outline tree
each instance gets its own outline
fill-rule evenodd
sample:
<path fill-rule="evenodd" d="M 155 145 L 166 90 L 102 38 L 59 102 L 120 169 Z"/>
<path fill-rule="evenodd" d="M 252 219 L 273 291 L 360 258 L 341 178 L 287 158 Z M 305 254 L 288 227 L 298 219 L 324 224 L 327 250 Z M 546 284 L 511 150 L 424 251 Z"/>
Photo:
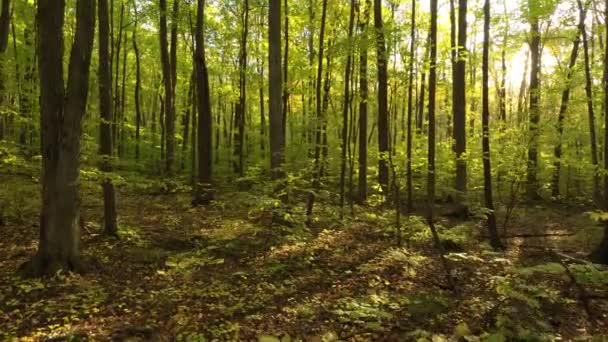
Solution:
<path fill-rule="evenodd" d="M 8 46 L 8 41 L 11 15 L 10 10 L 10 0 L 3 0 L 0 10 L 0 141 L 4 139 L 6 127 L 5 121 L 6 119 L 5 108 L 8 104 L 8 98 L 6 94 L 7 89 L 6 84 L 5 66 L 6 53 Z"/>
<path fill-rule="evenodd" d="M 389 149 L 388 104 L 387 60 L 387 56 L 383 22 L 381 0 L 374 0 L 374 22 L 376 37 L 377 63 L 378 91 L 378 134 L 379 164 L 378 179 L 384 194 L 388 194 L 389 174 L 387 161 Z"/>
<path fill-rule="evenodd" d="M 579 52 L 581 31 L 584 27 L 585 17 L 585 12 L 580 12 L 578 28 L 570 56 L 569 61 L 566 79 L 566 86 L 562 92 L 560 109 L 559 110 L 557 125 L 558 139 L 557 143 L 554 149 L 554 159 L 555 157 L 552 185 L 552 196 L 556 198 L 560 196 L 560 184 L 562 149 L 562 141 L 565 117 L 568 110 L 572 85 L 571 83 Z"/>
<path fill-rule="evenodd" d="M 245 0 L 243 4 L 242 21 L 242 34 L 240 42 L 239 63 L 239 97 L 235 111 L 235 124 L 236 128 L 234 132 L 234 163 L 233 161 L 234 172 L 241 177 L 244 176 L 244 155 L 245 133 L 246 96 L 247 48 L 247 43 L 249 28 L 249 4 L 248 0 Z"/>
<path fill-rule="evenodd" d="M 79 248 L 80 232 L 80 204 L 78 191 L 79 177 L 79 160 L 81 141 L 82 124 L 88 95 L 89 74 L 95 27 L 95 1 L 78 0 L 76 4 L 76 29 L 69 61 L 67 87 L 64 83 L 63 64 L 64 38 L 63 32 L 65 5 L 65 1 L 47 0 L 39 0 L 37 9 L 38 33 L 38 62 L 40 82 L 40 103 L 42 151 L 42 207 L 40 217 L 40 239 L 37 254 L 21 267 L 25 275 L 34 276 L 53 274 L 58 270 L 79 271 L 83 269 Z"/>
<path fill-rule="evenodd" d="M 454 148 L 456 155 L 456 174 L 455 185 L 456 189 L 461 195 L 466 193 L 467 187 L 467 166 L 465 158 L 466 148 L 466 66 L 467 52 L 466 48 L 467 30 L 467 0 L 459 0 L 458 15 L 458 43 L 454 74 L 453 119 L 454 129 L 454 139 L 455 141 Z"/>
<path fill-rule="evenodd" d="M 358 165 L 359 169 L 358 176 L 358 200 L 362 203 L 366 201 L 367 197 L 367 156 L 368 150 L 367 146 L 368 110 L 368 81 L 367 77 L 368 57 L 366 41 L 362 38 L 363 42 L 360 50 L 359 71 L 359 96 L 360 100 L 359 105 L 359 146 Z M 360 34 L 364 39 L 367 35 L 366 32 L 369 19 L 369 12 L 371 5 L 371 0 L 366 0 L 362 19 L 360 19 L 359 28 Z"/>
<path fill-rule="evenodd" d="M 341 147 L 341 162 L 340 185 L 340 196 L 341 216 L 343 216 L 345 191 L 345 178 L 346 174 L 347 152 L 349 119 L 350 93 L 351 66 L 353 55 L 351 43 L 353 36 L 355 13 L 355 5 L 354 0 L 351 0 L 348 33 L 348 42 L 349 46 L 344 74 L 344 93 L 342 113 L 342 132 L 341 136 L 342 140 Z"/>
<path fill-rule="evenodd" d="M 530 142 L 528 148 L 527 181 L 527 196 L 529 200 L 535 200 L 540 199 L 538 177 L 537 178 L 538 168 L 539 131 L 540 117 L 540 90 L 541 48 L 541 34 L 539 28 L 539 18 L 533 7 L 532 0 L 528 0 L 530 15 L 529 21 L 530 25 L 530 39 L 529 43 L 531 58 L 531 69 L 529 95 L 529 106 L 530 110 L 529 119 L 529 126 Z"/>
<path fill-rule="evenodd" d="M 100 120 L 100 154 L 101 160 L 99 168 L 102 173 L 106 174 L 102 183 L 104 203 L 104 231 L 106 234 L 116 236 L 118 232 L 115 192 L 114 185 L 111 178 L 108 174 L 113 170 L 111 161 L 112 155 L 112 131 L 111 127 L 112 113 L 112 98 L 111 94 L 112 86 L 109 47 L 109 25 L 108 4 L 108 0 L 99 0 L 98 6 L 99 28 L 99 67 L 98 74 L 99 96 Z"/>
<path fill-rule="evenodd" d="M 412 127 L 412 118 L 414 106 L 413 99 L 414 77 L 414 61 L 416 57 L 416 0 L 412 0 L 411 15 L 410 42 L 410 53 L 408 65 L 408 73 L 407 114 L 407 131 L 406 154 L 406 204 L 408 212 L 413 210 L 413 191 L 412 168 L 412 146 L 413 142 Z"/>
<path fill-rule="evenodd" d="M 431 231 L 435 246 L 439 252 L 442 265 L 447 277 L 449 286 L 453 289 L 453 282 L 448 263 L 445 257 L 445 251 L 434 223 L 434 214 L 436 177 L 435 173 L 436 141 L 436 118 L 435 120 L 436 104 L 437 72 L 437 0 L 431 0 L 430 5 L 431 19 L 429 39 L 430 53 L 429 88 L 429 98 L 428 111 L 429 121 L 428 144 L 427 193 L 427 222 Z"/>
<path fill-rule="evenodd" d="M 282 170 L 284 159 L 285 137 L 285 132 L 281 107 L 282 82 L 281 59 L 281 0 L 269 0 L 269 22 L 268 26 L 269 38 L 269 115 L 270 127 L 269 131 L 270 139 L 270 150 L 271 170 L 272 178 L 276 180 L 284 177 L 284 171 Z"/>
<path fill-rule="evenodd" d="M 164 102 L 165 148 L 166 153 L 165 160 L 165 172 L 170 175 L 172 171 L 174 160 L 175 127 L 174 102 L 173 97 L 174 89 L 173 82 L 174 74 L 172 71 L 171 61 L 169 51 L 167 34 L 167 0 L 159 0 L 160 16 L 160 28 L 159 32 L 160 36 L 161 61 L 162 65 L 162 71 L 164 83 Z"/>
<path fill-rule="evenodd" d="M 205 0 L 197 0 L 197 10 L 195 43 L 196 43 L 195 51 L 196 89 L 197 97 L 196 101 L 198 110 L 198 182 L 193 202 L 193 204 L 198 205 L 208 204 L 213 198 L 213 194 L 211 190 L 213 157 L 212 159 L 212 118 L 209 85 L 209 79 L 205 53 L 204 27 L 205 13 Z"/>
<path fill-rule="evenodd" d="M 483 82 L 482 95 L 482 145 L 483 155 L 484 189 L 485 206 L 488 212 L 486 213 L 487 219 L 487 226 L 491 244 L 494 249 L 500 249 L 503 247 L 498 234 L 495 211 L 493 200 L 490 142 L 490 127 L 489 123 L 490 115 L 489 90 L 489 74 L 490 30 L 490 22 L 491 18 L 490 11 L 490 0 L 485 0 L 484 9 L 484 31 L 482 73 Z"/>
<path fill-rule="evenodd" d="M 141 59 L 139 47 L 137 41 L 137 33 L 138 19 L 137 6 L 135 0 L 133 1 L 134 19 L 134 23 L 132 35 L 132 40 L 133 48 L 135 56 L 135 68 L 136 80 L 135 84 L 134 97 L 136 117 L 136 131 L 135 135 L 136 139 L 135 156 L 136 160 L 139 160 L 140 156 L 140 138 L 141 128 L 142 114 L 140 102 L 141 102 Z"/>

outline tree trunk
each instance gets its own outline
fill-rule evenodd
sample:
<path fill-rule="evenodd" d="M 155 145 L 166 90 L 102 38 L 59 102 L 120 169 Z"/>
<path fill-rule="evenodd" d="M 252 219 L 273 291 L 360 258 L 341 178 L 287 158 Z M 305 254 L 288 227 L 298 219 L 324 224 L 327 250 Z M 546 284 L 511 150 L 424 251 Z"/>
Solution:
<path fill-rule="evenodd" d="M 350 91 L 351 63 L 352 65 L 353 52 L 351 43 L 353 36 L 355 13 L 355 0 L 351 0 L 348 33 L 348 46 L 347 57 L 344 75 L 344 93 L 342 113 L 343 114 L 342 123 L 341 165 L 340 182 L 340 196 L 341 216 L 343 219 L 345 198 L 345 184 L 347 156 L 348 133 L 349 121 Z"/>
<path fill-rule="evenodd" d="M 100 122 L 100 160 L 99 170 L 105 175 L 102 183 L 104 203 L 104 232 L 108 235 L 117 236 L 118 232 L 115 191 L 111 176 L 106 174 L 113 171 L 111 162 L 112 154 L 112 133 L 111 129 L 112 109 L 112 97 L 111 92 L 112 88 L 111 73 L 109 50 L 109 27 L 108 0 L 99 0 L 98 6 L 99 26 L 99 67 L 98 74 L 99 96 Z"/>
<path fill-rule="evenodd" d="M 87 102 L 89 73 L 95 27 L 95 1 L 77 0 L 76 11 L 77 21 L 75 35 L 69 62 L 67 90 L 64 86 L 63 60 L 64 42 L 63 31 L 65 3 L 63 0 L 39 0 L 37 9 L 38 31 L 38 54 L 39 58 L 42 154 L 42 208 L 40 218 L 40 240 L 37 254 L 20 268 L 25 276 L 51 275 L 59 270 L 72 271 L 81 271 L 83 266 L 80 257 L 79 245 L 80 235 L 80 202 L 78 193 L 80 144 L 82 129 L 82 122 Z"/>
<path fill-rule="evenodd" d="M 442 265 L 447 277 L 449 287 L 453 289 L 453 282 L 448 263 L 445 257 L 445 251 L 440 239 L 436 228 L 434 224 L 434 210 L 436 177 L 435 172 L 436 138 L 435 140 L 436 128 L 435 116 L 436 106 L 437 66 L 437 18 L 438 14 L 437 5 L 437 0 L 430 0 L 431 21 L 430 28 L 430 59 L 429 82 L 429 106 L 428 111 L 429 121 L 428 144 L 428 161 L 427 196 L 428 205 L 427 218 L 427 222 L 430 228 L 435 245 L 439 252 Z"/>
<path fill-rule="evenodd" d="M 467 52 L 466 48 L 467 28 L 467 0 L 459 0 L 458 17 L 458 43 L 454 74 L 454 116 L 453 120 L 454 128 L 454 139 L 455 141 L 454 148 L 456 156 L 456 172 L 455 187 L 460 196 L 466 195 L 467 187 L 467 166 L 465 158 L 466 148 L 466 64 Z"/>
<path fill-rule="evenodd" d="M 490 243 L 494 249 L 502 249 L 503 247 L 498 234 L 495 211 L 493 201 L 491 162 L 490 139 L 490 131 L 489 122 L 490 118 L 489 91 L 489 74 L 490 30 L 490 0 L 485 0 L 484 9 L 484 31 L 482 71 L 483 84 L 482 95 L 482 146 L 483 156 L 484 190 L 485 204 L 487 211 L 487 226 L 490 239 Z"/>
<path fill-rule="evenodd" d="M 167 33 L 167 0 L 159 0 L 160 6 L 160 43 L 162 70 L 164 82 L 164 120 L 165 132 L 164 136 L 165 140 L 165 171 L 168 175 L 172 175 L 174 159 L 174 143 L 175 127 L 173 99 L 173 76 L 169 51 Z"/>
<path fill-rule="evenodd" d="M 235 173 L 240 177 L 244 177 L 244 156 L 246 100 L 246 82 L 247 60 L 247 40 L 249 28 L 249 0 L 244 0 L 242 18 L 242 31 L 239 56 L 239 98 L 236 105 L 235 114 L 234 146 L 234 153 L 233 168 Z"/>
<path fill-rule="evenodd" d="M 11 12 L 10 7 L 10 0 L 3 0 L 1 9 L 0 10 L 0 141 L 4 139 L 6 134 L 6 122 L 7 118 L 6 113 L 6 107 L 8 104 L 5 69 L 6 65 L 6 53 L 8 46 Z"/>
<path fill-rule="evenodd" d="M 359 94 L 360 99 L 359 108 L 359 146 L 358 165 L 359 169 L 358 182 L 358 199 L 360 203 L 364 203 L 367 199 L 367 152 L 368 112 L 368 61 L 368 55 L 366 43 L 363 43 L 360 49 L 360 59 L 359 63 L 360 70 L 359 81 L 360 85 Z M 359 25 L 360 34 L 364 37 L 367 37 L 367 26 L 369 19 L 369 13 L 371 5 L 370 0 L 366 0 L 362 18 Z"/>
<path fill-rule="evenodd" d="M 416 57 L 416 4 L 417 0 L 412 0 L 411 26 L 410 39 L 410 53 L 408 69 L 408 92 L 407 99 L 408 103 L 407 122 L 406 171 L 406 205 L 409 213 L 413 210 L 412 157 L 412 146 L 413 142 L 412 127 L 413 103 L 414 71 L 414 61 Z"/>
<path fill-rule="evenodd" d="M 196 71 L 196 84 L 198 115 L 198 182 L 194 199 L 192 204 L 199 205 L 208 204 L 213 198 L 213 193 L 211 188 L 212 176 L 212 164 L 213 160 L 212 155 L 212 118 L 209 87 L 209 79 L 205 53 L 204 26 L 204 16 L 205 0 L 197 0 L 196 39 L 195 55 L 196 55 L 195 65 Z"/>
<path fill-rule="evenodd" d="M 281 104 L 282 87 L 281 54 L 281 0 L 269 0 L 269 21 L 268 25 L 269 53 L 269 91 L 270 151 L 271 170 L 272 178 L 276 180 L 284 177 L 283 163 L 284 161 L 285 136 L 285 131 L 283 127 L 283 118 Z"/>
<path fill-rule="evenodd" d="M 389 148 L 388 105 L 387 68 L 387 56 L 382 14 L 382 9 L 381 0 L 374 0 L 374 24 L 376 32 L 377 65 L 378 85 L 378 136 L 379 158 L 379 164 L 378 179 L 384 195 L 388 195 L 389 174 L 387 162 Z"/>
<path fill-rule="evenodd" d="M 541 53 L 540 49 L 541 39 L 539 28 L 539 17 L 530 17 L 531 36 L 530 40 L 531 62 L 530 86 L 529 93 L 530 101 L 529 134 L 528 159 L 527 168 L 527 196 L 529 200 L 536 200 L 540 199 L 538 177 L 537 179 L 538 167 L 539 133 L 540 113 L 540 81 Z"/>
<path fill-rule="evenodd" d="M 600 188 L 598 152 L 595 125 L 595 115 L 593 99 L 593 77 L 591 73 L 590 65 L 592 61 L 589 54 L 589 47 L 584 18 L 585 18 L 587 9 L 583 5 L 582 0 L 577 0 L 579 10 L 583 19 L 579 27 L 582 37 L 584 60 L 584 65 L 586 80 L 585 86 L 587 107 L 588 107 L 589 128 L 590 136 L 591 161 L 594 168 L 593 177 L 593 191 L 594 199 L 597 203 L 601 203 L 601 193 Z"/>
<path fill-rule="evenodd" d="M 139 49 L 137 41 L 137 32 L 138 20 L 137 7 L 134 2 L 134 10 L 135 14 L 133 31 L 132 36 L 133 49 L 135 54 L 136 70 L 136 79 L 134 99 L 135 104 L 136 116 L 136 136 L 135 157 L 138 161 L 140 157 L 140 139 L 141 123 L 142 119 L 140 102 L 141 98 L 141 58 Z"/>
<path fill-rule="evenodd" d="M 567 112 L 569 104 L 571 89 L 571 81 L 578 56 L 581 39 L 580 40 L 581 33 L 581 29 L 584 25 L 585 17 L 583 12 L 581 12 L 579 18 L 579 30 L 577 31 L 569 61 L 566 83 L 566 86 L 562 92 L 561 103 L 558 116 L 557 127 L 558 138 L 557 143 L 554 149 L 554 158 L 555 158 L 552 182 L 552 196 L 556 198 L 560 196 L 560 180 L 561 168 L 562 146 L 562 141 L 565 116 Z"/>

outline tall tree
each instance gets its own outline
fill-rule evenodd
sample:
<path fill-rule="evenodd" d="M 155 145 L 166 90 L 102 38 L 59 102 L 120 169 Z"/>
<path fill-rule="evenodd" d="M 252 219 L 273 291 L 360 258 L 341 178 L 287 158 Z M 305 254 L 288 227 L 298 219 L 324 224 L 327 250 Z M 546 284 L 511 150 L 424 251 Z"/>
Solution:
<path fill-rule="evenodd" d="M 429 40 L 430 53 L 429 84 L 429 94 L 428 115 L 429 119 L 428 128 L 428 148 L 427 181 L 427 222 L 430 228 L 435 245 L 439 252 L 442 265 L 447 276 L 449 286 L 453 289 L 453 282 L 447 261 L 445 257 L 445 250 L 441 241 L 434 223 L 434 214 L 436 179 L 435 169 L 436 169 L 435 161 L 436 155 L 436 120 L 435 116 L 436 112 L 437 65 L 437 27 L 438 7 L 437 0 L 430 0 L 430 8 L 431 18 Z"/>
<path fill-rule="evenodd" d="M 136 126 L 135 139 L 136 137 L 135 156 L 136 160 L 138 160 L 140 156 L 140 142 L 142 114 L 140 102 L 141 100 L 141 59 L 140 52 L 137 40 L 138 16 L 137 9 L 137 5 L 135 1 L 133 1 L 134 21 L 132 36 L 132 40 L 133 48 L 135 56 L 135 68 L 136 80 L 135 84 L 134 97 L 136 116 Z"/>
<path fill-rule="evenodd" d="M 353 55 L 353 51 L 351 42 L 353 37 L 355 14 L 355 1 L 351 0 L 348 31 L 348 48 L 347 57 L 344 74 L 344 93 L 342 113 L 342 126 L 341 161 L 340 186 L 340 194 L 341 216 L 343 216 L 344 207 L 346 167 L 347 161 L 347 151 L 348 137 L 350 98 L 351 67 Z"/>
<path fill-rule="evenodd" d="M 603 76 L 604 80 L 604 134 L 605 142 L 608 142 L 608 20 L 605 20 L 606 33 L 605 36 L 605 43 L 604 45 L 606 50 L 604 54 L 604 72 Z M 605 222 L 604 235 L 602 240 L 599 245 L 592 254 L 592 259 L 596 262 L 608 264 L 608 222 Z M 608 212 L 608 157 L 608 144 L 604 143 L 604 148 L 604 196 L 604 210 Z M 608 18 L 608 0 L 604 0 L 604 12 L 605 18 Z"/>
<path fill-rule="evenodd" d="M 499 238 L 493 201 L 490 141 L 490 129 L 489 122 L 490 118 L 489 87 L 489 71 L 490 35 L 490 23 L 491 19 L 490 4 L 490 0 L 485 0 L 484 7 L 484 35 L 482 65 L 482 79 L 483 84 L 482 89 L 482 140 L 483 162 L 484 184 L 484 191 L 485 205 L 487 209 L 487 222 L 486 222 L 491 244 L 494 249 L 502 249 L 502 244 Z"/>
<path fill-rule="evenodd" d="M 284 174 L 282 169 L 284 160 L 285 136 L 285 130 L 283 124 L 283 117 L 281 107 L 282 82 L 281 59 L 281 0 L 269 0 L 269 22 L 268 27 L 269 37 L 269 96 L 270 146 L 271 172 L 273 179 L 278 179 L 283 178 Z"/>
<path fill-rule="evenodd" d="M 412 0 L 411 15 L 410 42 L 410 52 L 408 68 L 408 105 L 407 120 L 406 165 L 406 178 L 407 176 L 406 185 L 406 203 L 408 211 L 413 211 L 413 192 L 412 169 L 412 147 L 413 141 L 412 128 L 413 102 L 414 72 L 414 61 L 416 57 L 416 4 L 417 0 Z"/>
<path fill-rule="evenodd" d="M 213 161 L 212 154 L 212 118 L 209 85 L 209 76 L 206 62 L 204 32 L 205 8 L 205 0 L 197 0 L 196 36 L 195 39 L 196 45 L 195 50 L 196 92 L 197 96 L 196 100 L 198 112 L 198 182 L 193 202 L 196 205 L 201 205 L 208 204 L 213 198 L 213 193 L 211 188 L 212 176 L 212 165 Z"/>
<path fill-rule="evenodd" d="M 8 104 L 8 100 L 6 82 L 6 53 L 8 46 L 11 12 L 10 7 L 10 0 L 3 0 L 0 11 L 0 140 L 3 140 L 5 136 L 7 114 L 5 114 L 6 108 L 5 108 Z"/>
<path fill-rule="evenodd" d="M 585 12 L 579 12 L 579 21 L 578 28 L 570 56 L 569 61 L 566 79 L 566 85 L 562 92 L 560 109 L 559 110 L 557 125 L 557 130 L 558 136 L 557 143 L 554 149 L 554 158 L 555 158 L 552 182 L 551 188 L 552 188 L 552 197 L 560 197 L 560 185 L 562 149 L 562 138 L 563 134 L 565 117 L 568 110 L 572 85 L 571 83 L 578 56 L 581 39 L 581 29 L 584 28 L 585 16 Z"/>
<path fill-rule="evenodd" d="M 98 75 L 99 97 L 100 121 L 100 155 L 101 159 L 99 168 L 105 175 L 102 183 L 104 203 L 104 231 L 106 234 L 116 236 L 118 232 L 115 189 L 111 177 L 107 174 L 113 171 L 111 160 L 112 156 L 112 131 L 111 127 L 112 113 L 112 97 L 111 93 L 112 89 L 111 72 L 109 48 L 110 41 L 109 30 L 110 25 L 109 20 L 109 11 L 108 0 L 98 0 L 98 6 L 99 28 L 98 34 L 99 40 L 99 57 Z"/>
<path fill-rule="evenodd" d="M 531 69 L 529 93 L 529 139 L 528 153 L 527 174 L 527 196 L 529 200 L 537 200 L 540 196 L 538 179 L 537 175 L 538 171 L 539 136 L 540 112 L 540 80 L 541 58 L 541 35 L 539 27 L 539 20 L 538 13 L 535 13 L 535 5 L 532 0 L 528 0 L 530 28 L 530 35 L 529 42 L 531 58 Z"/>
<path fill-rule="evenodd" d="M 459 0 L 458 15 L 458 43 L 454 74 L 453 119 L 454 131 L 453 131 L 455 143 L 454 148 L 456 155 L 456 171 L 455 188 L 462 195 L 466 193 L 467 187 L 467 167 L 466 160 L 464 159 L 466 151 L 466 64 L 467 52 L 466 48 L 467 30 L 467 0 Z"/>
<path fill-rule="evenodd" d="M 388 195 L 389 174 L 387 161 L 389 149 L 388 103 L 387 60 L 387 55 L 383 21 L 382 16 L 382 0 L 374 0 L 374 22 L 376 38 L 377 62 L 378 92 L 378 136 L 379 162 L 378 179 L 384 194 Z"/>
<path fill-rule="evenodd" d="M 235 114 L 234 147 L 234 156 L 233 167 L 236 174 L 242 177 L 244 174 L 244 155 L 245 133 L 246 96 L 247 46 L 249 27 L 249 0 L 244 0 L 243 4 L 242 19 L 242 30 L 240 43 L 239 62 L 239 98 L 236 105 Z"/>
<path fill-rule="evenodd" d="M 581 0 L 577 0 L 580 14 L 583 19 L 581 22 L 579 29 L 582 36 L 584 58 L 585 84 L 586 100 L 588 109 L 589 131 L 590 139 L 591 161 L 594 168 L 593 177 L 593 190 L 594 198 L 599 204 L 601 201 L 601 193 L 600 188 L 598 152 L 597 143 L 595 123 L 595 112 L 593 100 L 593 77 L 591 73 L 591 59 L 589 51 L 589 46 L 586 28 L 584 19 L 586 15 L 587 7 L 586 9 Z"/>
<path fill-rule="evenodd" d="M 40 239 L 37 254 L 21 268 L 25 275 L 34 276 L 53 274 L 58 270 L 73 271 L 82 271 L 83 265 L 80 256 L 79 242 L 80 238 L 80 203 L 78 191 L 79 175 L 79 162 L 82 126 L 88 95 L 89 72 L 95 31 L 95 1 L 85 0 L 78 0 L 76 4 L 76 29 L 69 61 L 67 87 L 64 82 L 63 68 L 65 0 L 40 0 L 37 7 L 38 37 L 38 60 L 40 83 L 40 102 L 42 153 L 42 207 L 40 217 Z"/>
<path fill-rule="evenodd" d="M 371 0 L 366 0 L 362 18 L 360 19 L 359 26 L 360 35 L 362 36 L 362 43 L 360 48 L 359 69 L 359 146 L 358 165 L 359 169 L 358 176 L 358 201 L 365 202 L 367 198 L 367 156 L 368 150 L 367 146 L 368 116 L 368 63 L 367 40 L 367 27 L 369 19 L 369 13 L 371 5 Z"/>
<path fill-rule="evenodd" d="M 159 0 L 160 16 L 160 28 L 159 32 L 160 38 L 161 60 L 164 85 L 164 101 L 165 151 L 165 172 L 170 175 L 173 170 L 175 145 L 175 121 L 173 101 L 173 75 L 168 43 L 167 20 L 167 0 Z"/>

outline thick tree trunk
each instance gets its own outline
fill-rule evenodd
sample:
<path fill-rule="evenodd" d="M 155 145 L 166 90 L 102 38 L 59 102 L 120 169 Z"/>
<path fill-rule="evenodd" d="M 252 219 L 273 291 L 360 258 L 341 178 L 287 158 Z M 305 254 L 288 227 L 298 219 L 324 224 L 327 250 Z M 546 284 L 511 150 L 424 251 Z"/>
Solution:
<path fill-rule="evenodd" d="M 109 48 L 109 27 L 108 0 L 99 0 L 98 6 L 99 20 L 99 68 L 98 73 L 99 95 L 100 121 L 100 155 L 101 159 L 99 167 L 102 173 L 109 173 L 113 171 L 111 162 L 112 154 L 112 132 L 110 123 L 112 118 L 112 97 L 111 93 L 112 87 Z M 104 205 L 104 232 L 108 235 L 116 236 L 118 233 L 116 203 L 114 186 L 110 176 L 106 175 L 102 182 Z"/>
<path fill-rule="evenodd" d="M 487 211 L 487 226 L 490 239 L 490 243 L 494 249 L 502 249 L 503 245 L 499 238 L 493 201 L 490 142 L 490 126 L 489 128 L 490 114 L 489 83 L 489 74 L 490 30 L 490 0 L 485 0 L 484 9 L 484 32 L 482 72 L 483 83 L 482 94 L 482 144 L 483 158 L 484 190 L 485 204 Z"/>
<path fill-rule="evenodd" d="M 80 230 L 80 202 L 78 194 L 79 172 L 80 141 L 82 130 L 82 121 L 87 103 L 89 71 L 95 30 L 95 1 L 78 0 L 76 12 L 77 21 L 74 41 L 69 62 L 67 89 L 64 88 L 63 59 L 64 43 L 63 32 L 65 0 L 40 0 L 38 3 L 37 18 L 40 28 L 38 32 L 38 47 L 39 57 L 42 154 L 42 208 L 40 218 L 40 241 L 37 254 L 21 268 L 24 275 L 33 276 L 52 274 L 59 270 L 74 271 L 82 271 L 79 248 Z"/>
<path fill-rule="evenodd" d="M 528 152 L 527 175 L 527 196 L 529 200 L 536 200 L 540 198 L 539 190 L 538 173 L 539 134 L 540 114 L 540 81 L 541 53 L 540 49 L 541 39 L 539 28 L 539 19 L 535 17 L 530 18 L 531 35 L 530 39 L 531 63 L 530 88 L 529 91 L 530 112 L 529 117 L 529 141 Z"/>
<path fill-rule="evenodd" d="M 374 0 L 374 24 L 376 32 L 377 67 L 378 83 L 378 136 L 379 162 L 378 179 L 384 195 L 388 195 L 389 174 L 387 161 L 389 148 L 388 105 L 387 68 L 387 55 L 382 14 L 382 9 L 381 0 Z"/>
<path fill-rule="evenodd" d="M 206 63 L 204 33 L 204 16 L 205 0 L 197 0 L 196 41 L 195 55 L 197 104 L 198 109 L 198 182 L 193 202 L 196 205 L 202 205 L 207 204 L 213 199 L 212 184 L 212 164 L 213 160 L 212 155 L 212 118 L 209 87 L 209 80 L 208 71 Z"/>
<path fill-rule="evenodd" d="M 455 187 L 460 196 L 466 195 L 467 187 L 467 167 L 466 160 L 464 159 L 466 151 L 466 64 L 467 52 L 466 48 L 467 30 L 467 0 L 459 0 L 458 17 L 458 43 L 454 74 L 454 116 L 453 120 L 454 128 L 454 141 L 455 139 L 454 149 L 456 156 L 456 170 Z"/>

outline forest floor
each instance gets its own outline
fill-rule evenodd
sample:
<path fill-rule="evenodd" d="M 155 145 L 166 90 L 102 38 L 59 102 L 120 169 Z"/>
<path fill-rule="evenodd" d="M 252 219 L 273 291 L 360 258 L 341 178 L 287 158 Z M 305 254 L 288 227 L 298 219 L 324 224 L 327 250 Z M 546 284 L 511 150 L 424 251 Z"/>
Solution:
<path fill-rule="evenodd" d="M 318 221 L 313 232 L 301 226 L 287 227 L 273 225 L 260 206 L 260 196 L 254 192 L 225 191 L 208 207 L 191 208 L 189 193 L 158 194 L 144 187 L 124 186 L 119 190 L 120 239 L 109 239 L 101 234 L 102 199 L 94 182 L 83 183 L 83 213 L 82 250 L 92 270 L 83 275 L 59 274 L 49 279 L 20 279 L 15 270 L 36 251 L 37 237 L 38 183 L 25 176 L 2 176 L 0 181 L 11 188 L 3 193 L 5 208 L 15 211 L 0 231 L 0 340 L 37 341 L 205 341 L 209 340 L 310 341 L 453 341 L 556 340 L 608 340 L 608 270 L 581 261 L 592 248 L 600 229 L 581 208 L 552 204 L 515 208 L 507 234 L 552 235 L 509 239 L 506 253 L 494 253 L 483 240 L 484 227 L 479 219 L 459 222 L 441 217 L 438 224 L 443 238 L 450 241 L 449 263 L 457 291 L 451 291 L 423 220 L 415 216 L 403 218 L 403 247 L 396 244 L 388 209 L 355 207 L 355 219 Z M 320 218 L 333 209 L 330 205 L 318 210 Z"/>

